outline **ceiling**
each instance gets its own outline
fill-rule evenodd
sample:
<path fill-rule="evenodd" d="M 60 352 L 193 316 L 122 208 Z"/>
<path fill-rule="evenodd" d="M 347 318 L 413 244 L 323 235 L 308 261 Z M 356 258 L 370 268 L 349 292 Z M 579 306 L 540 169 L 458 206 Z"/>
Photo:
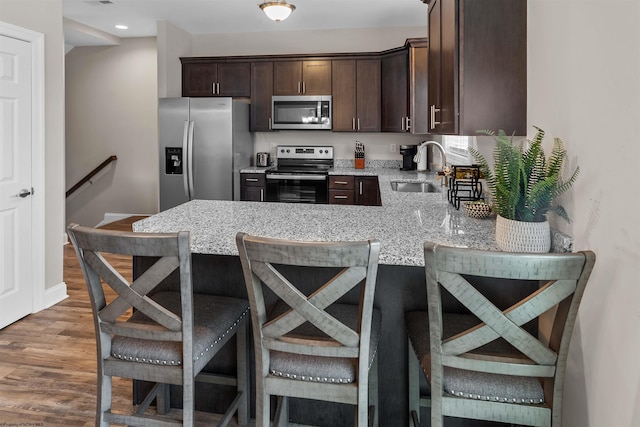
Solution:
<path fill-rule="evenodd" d="M 118 45 L 118 38 L 156 36 L 157 21 L 167 21 L 191 34 L 309 30 L 324 30 L 352 28 L 403 27 L 426 26 L 427 8 L 420 0 L 287 0 L 297 8 L 286 21 L 274 22 L 268 19 L 258 6 L 262 0 L 63 0 L 65 43 L 70 46 Z M 126 24 L 129 30 L 117 30 L 115 24 Z"/>

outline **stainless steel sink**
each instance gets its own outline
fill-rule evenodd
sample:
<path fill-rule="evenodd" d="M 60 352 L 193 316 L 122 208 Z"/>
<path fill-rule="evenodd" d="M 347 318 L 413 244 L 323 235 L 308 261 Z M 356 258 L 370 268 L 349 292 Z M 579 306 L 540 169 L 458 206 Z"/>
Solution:
<path fill-rule="evenodd" d="M 391 186 L 392 190 L 400 192 L 409 192 L 432 193 L 438 193 L 442 190 L 430 182 L 391 182 Z"/>

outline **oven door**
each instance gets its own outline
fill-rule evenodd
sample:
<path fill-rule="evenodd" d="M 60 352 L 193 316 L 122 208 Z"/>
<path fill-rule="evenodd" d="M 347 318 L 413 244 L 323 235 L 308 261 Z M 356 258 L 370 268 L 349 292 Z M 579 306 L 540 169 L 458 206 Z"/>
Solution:
<path fill-rule="evenodd" d="M 272 174 L 266 174 L 266 201 L 271 202 L 303 203 L 318 204 L 324 204 L 328 203 L 328 181 L 326 175 L 312 174 Z"/>

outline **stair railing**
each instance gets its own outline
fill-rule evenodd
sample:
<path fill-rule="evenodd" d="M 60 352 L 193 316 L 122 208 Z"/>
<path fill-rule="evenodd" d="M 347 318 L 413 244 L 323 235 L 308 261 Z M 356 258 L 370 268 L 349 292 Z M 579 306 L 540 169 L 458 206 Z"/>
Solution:
<path fill-rule="evenodd" d="M 90 182 L 92 178 L 96 175 L 103 169 L 113 162 L 117 160 L 117 156 L 112 155 L 104 161 L 98 166 L 90 172 L 84 177 L 76 184 L 69 189 L 66 193 L 67 198 L 85 184 L 85 183 Z"/>

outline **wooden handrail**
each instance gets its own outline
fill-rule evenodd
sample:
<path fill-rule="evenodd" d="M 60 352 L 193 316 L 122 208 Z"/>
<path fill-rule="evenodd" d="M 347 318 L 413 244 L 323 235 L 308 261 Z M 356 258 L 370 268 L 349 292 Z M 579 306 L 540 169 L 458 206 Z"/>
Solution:
<path fill-rule="evenodd" d="M 102 163 L 89 173 L 76 184 L 72 187 L 66 192 L 66 197 L 68 197 L 74 192 L 80 188 L 81 186 L 90 181 L 92 177 L 93 177 L 112 162 L 117 160 L 117 156 L 112 155 L 104 161 Z"/>

